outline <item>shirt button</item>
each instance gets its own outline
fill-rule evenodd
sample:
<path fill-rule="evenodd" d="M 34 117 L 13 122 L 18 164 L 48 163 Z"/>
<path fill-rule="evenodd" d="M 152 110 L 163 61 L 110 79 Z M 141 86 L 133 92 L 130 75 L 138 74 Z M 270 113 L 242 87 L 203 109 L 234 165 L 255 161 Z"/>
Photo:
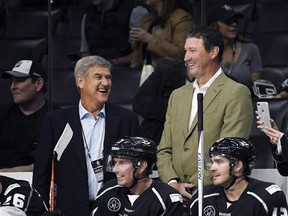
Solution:
<path fill-rule="evenodd" d="M 190 148 L 184 148 L 184 150 L 186 153 L 189 149 Z"/>
<path fill-rule="evenodd" d="M 186 175 L 183 176 L 185 180 L 186 179 L 189 177 Z"/>

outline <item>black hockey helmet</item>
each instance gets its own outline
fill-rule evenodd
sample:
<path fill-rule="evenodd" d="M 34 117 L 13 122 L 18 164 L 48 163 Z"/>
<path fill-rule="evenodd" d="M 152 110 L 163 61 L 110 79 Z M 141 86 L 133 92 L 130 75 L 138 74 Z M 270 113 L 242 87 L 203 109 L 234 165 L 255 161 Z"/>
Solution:
<path fill-rule="evenodd" d="M 118 158 L 123 158 L 131 160 L 134 168 L 138 168 L 140 164 L 140 162 L 144 160 L 147 161 L 148 165 L 148 172 L 151 173 L 152 171 L 152 166 L 155 164 L 157 156 L 157 148 L 155 143 L 151 140 L 147 138 L 139 137 L 125 137 L 115 142 L 112 146 L 110 152 L 111 159 L 115 157 Z M 111 165 L 111 160 L 107 165 L 110 163 Z"/>
<path fill-rule="evenodd" d="M 227 158 L 230 162 L 230 166 L 231 168 L 235 166 L 237 160 L 241 160 L 242 161 L 244 165 L 244 169 L 243 174 L 246 175 L 250 175 L 253 167 L 254 167 L 256 157 L 255 148 L 253 144 L 247 140 L 242 138 L 232 137 L 225 137 L 227 138 L 222 138 L 218 140 L 210 147 L 209 152 L 209 157 L 216 156 L 222 156 Z"/>

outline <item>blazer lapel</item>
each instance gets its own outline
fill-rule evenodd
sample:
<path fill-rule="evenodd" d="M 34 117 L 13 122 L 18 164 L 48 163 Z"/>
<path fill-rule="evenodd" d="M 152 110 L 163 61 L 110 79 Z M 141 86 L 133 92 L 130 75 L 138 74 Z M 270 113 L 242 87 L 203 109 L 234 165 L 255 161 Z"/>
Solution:
<path fill-rule="evenodd" d="M 184 92 L 183 98 L 185 99 L 181 105 L 180 104 L 182 111 L 183 115 L 181 115 L 181 119 L 178 120 L 182 122 L 183 122 L 182 127 L 182 131 L 185 137 L 189 131 L 189 121 L 191 110 L 192 102 L 192 98 L 194 91 L 193 84 L 188 84 L 189 86 L 187 90 L 187 91 Z"/>
<path fill-rule="evenodd" d="M 86 158 L 85 155 L 84 143 L 82 133 L 82 128 L 81 123 L 79 117 L 79 111 L 78 107 L 69 113 L 68 122 L 73 131 L 73 136 L 71 141 L 70 142 L 71 146 L 72 144 L 74 149 L 75 149 L 76 155 L 79 160 L 80 164 L 84 171 L 85 172 L 87 172 Z"/>
<path fill-rule="evenodd" d="M 224 84 L 227 78 L 227 76 L 222 72 L 215 80 L 208 89 L 203 99 L 203 114 L 204 116 L 205 112 L 212 103 L 216 98 L 217 95 L 221 92 L 223 84 Z M 189 136 L 195 128 L 198 123 L 198 111 L 192 123 L 191 127 L 187 136 Z M 205 124 L 205 123 L 206 122 L 202 123 Z"/>

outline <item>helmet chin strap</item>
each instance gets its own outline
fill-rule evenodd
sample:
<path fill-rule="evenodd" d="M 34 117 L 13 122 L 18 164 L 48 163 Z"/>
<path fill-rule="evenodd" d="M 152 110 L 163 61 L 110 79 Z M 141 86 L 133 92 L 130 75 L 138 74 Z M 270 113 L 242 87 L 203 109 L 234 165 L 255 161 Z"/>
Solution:
<path fill-rule="evenodd" d="M 147 175 L 144 176 L 140 178 L 136 178 L 135 174 L 138 168 L 136 168 L 133 173 L 133 181 L 132 185 L 127 189 L 129 189 L 133 188 L 138 182 L 138 181 L 147 177 Z"/>
<path fill-rule="evenodd" d="M 232 177 L 232 181 L 230 183 L 227 187 L 224 187 L 224 190 L 228 190 L 233 184 L 234 186 L 234 182 L 235 183 L 237 179 L 241 178 L 245 175 L 243 174 L 239 176 L 235 176 L 237 175 L 232 174 L 232 171 L 233 167 L 230 167 L 229 173 L 229 177 L 230 175 Z"/>

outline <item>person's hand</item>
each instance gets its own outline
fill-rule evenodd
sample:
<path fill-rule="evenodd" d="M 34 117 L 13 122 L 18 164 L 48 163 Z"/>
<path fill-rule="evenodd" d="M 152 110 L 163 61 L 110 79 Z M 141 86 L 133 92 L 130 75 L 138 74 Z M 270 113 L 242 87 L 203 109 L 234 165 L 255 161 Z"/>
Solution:
<path fill-rule="evenodd" d="M 270 142 L 275 145 L 277 145 L 278 141 L 280 137 L 280 132 L 277 125 L 276 124 L 274 120 L 270 118 L 271 127 L 265 127 L 264 129 L 263 122 L 259 120 L 261 118 L 257 115 L 256 117 L 257 121 L 256 124 L 257 122 L 257 128 L 261 129 L 270 139 Z M 257 114 L 257 112 L 255 113 Z"/>
<path fill-rule="evenodd" d="M 278 142 L 280 137 L 280 131 L 271 127 L 267 127 L 269 128 L 265 128 L 267 129 L 264 131 L 266 135 L 270 138 L 270 142 L 275 145 L 277 145 Z"/>
<path fill-rule="evenodd" d="M 133 41 L 140 41 L 146 43 L 148 43 L 150 39 L 152 36 L 151 34 L 142 28 L 136 27 L 133 28 L 132 27 L 129 33 L 130 35 L 130 40 Z"/>
<path fill-rule="evenodd" d="M 195 185 L 187 183 L 179 183 L 173 182 L 168 185 L 174 188 L 182 195 L 183 199 L 188 200 L 190 200 L 192 197 L 192 195 L 195 189 Z"/>

